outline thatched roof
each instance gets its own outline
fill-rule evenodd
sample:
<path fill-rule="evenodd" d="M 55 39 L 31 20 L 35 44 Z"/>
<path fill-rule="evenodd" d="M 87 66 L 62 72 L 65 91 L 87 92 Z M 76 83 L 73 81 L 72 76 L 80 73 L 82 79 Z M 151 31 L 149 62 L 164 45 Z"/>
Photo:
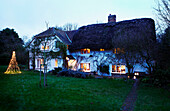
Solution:
<path fill-rule="evenodd" d="M 67 45 L 70 45 L 72 43 L 72 39 L 75 32 L 76 31 L 65 31 L 57 30 L 56 28 L 52 27 L 51 27 L 45 31 L 43 31 L 43 32 L 38 34 L 33 37 L 36 38 L 51 37 L 56 36 L 60 38 L 63 42 L 64 43 Z"/>
<path fill-rule="evenodd" d="M 101 48 L 106 49 L 111 49 L 114 47 L 112 42 L 114 39 L 112 38 L 118 38 L 132 36 L 140 35 L 140 37 L 142 37 L 144 33 L 148 35 L 147 36 L 155 38 L 155 27 L 154 20 L 149 18 L 143 18 L 141 19 L 136 19 L 123 21 L 114 23 L 110 23 L 94 24 L 81 27 L 76 31 L 74 35 L 72 40 L 72 44 L 69 46 L 69 50 L 72 51 L 87 48 L 89 48 L 93 50 L 97 50 Z"/>

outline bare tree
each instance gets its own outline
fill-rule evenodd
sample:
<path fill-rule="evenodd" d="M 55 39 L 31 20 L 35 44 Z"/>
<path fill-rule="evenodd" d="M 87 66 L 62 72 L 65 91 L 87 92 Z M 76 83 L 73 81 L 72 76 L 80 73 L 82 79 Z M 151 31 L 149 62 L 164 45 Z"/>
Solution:
<path fill-rule="evenodd" d="M 68 23 L 63 26 L 63 30 L 66 31 L 77 30 L 78 26 L 77 24 Z"/>
<path fill-rule="evenodd" d="M 156 15 L 158 19 L 157 22 L 158 27 L 161 32 L 164 32 L 161 30 L 163 30 L 170 26 L 170 0 L 157 0 L 157 6 L 158 7 L 154 8 L 156 12 Z"/>

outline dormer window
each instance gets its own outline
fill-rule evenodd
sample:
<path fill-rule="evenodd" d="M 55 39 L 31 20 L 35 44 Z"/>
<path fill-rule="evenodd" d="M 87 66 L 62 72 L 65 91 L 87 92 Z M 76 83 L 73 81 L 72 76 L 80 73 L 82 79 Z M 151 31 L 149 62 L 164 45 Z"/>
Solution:
<path fill-rule="evenodd" d="M 90 54 L 90 49 L 81 49 L 81 54 Z"/>
<path fill-rule="evenodd" d="M 100 51 L 104 51 L 104 49 L 100 49 Z"/>
<path fill-rule="evenodd" d="M 118 48 L 114 48 L 113 51 L 114 55 L 115 54 L 125 53 L 123 47 L 122 49 Z"/>

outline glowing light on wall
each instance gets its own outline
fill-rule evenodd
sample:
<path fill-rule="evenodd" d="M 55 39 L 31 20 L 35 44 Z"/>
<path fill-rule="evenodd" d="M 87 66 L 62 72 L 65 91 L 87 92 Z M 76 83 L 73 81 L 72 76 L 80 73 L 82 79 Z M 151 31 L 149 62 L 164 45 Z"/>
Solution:
<path fill-rule="evenodd" d="M 135 75 L 139 75 L 139 73 L 134 73 Z"/>
<path fill-rule="evenodd" d="M 15 51 L 13 51 L 11 60 L 10 61 L 9 65 L 6 71 L 6 72 L 3 73 L 7 74 L 20 74 L 21 73 L 20 69 L 16 60 Z"/>
<path fill-rule="evenodd" d="M 134 76 L 133 79 L 136 79 L 136 76 Z"/>

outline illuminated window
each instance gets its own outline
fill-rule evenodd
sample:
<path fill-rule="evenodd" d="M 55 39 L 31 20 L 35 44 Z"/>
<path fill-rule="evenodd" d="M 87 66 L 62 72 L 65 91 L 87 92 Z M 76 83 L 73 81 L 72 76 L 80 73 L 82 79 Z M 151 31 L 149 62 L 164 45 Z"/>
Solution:
<path fill-rule="evenodd" d="M 69 46 L 67 44 L 67 50 Z"/>
<path fill-rule="evenodd" d="M 117 53 L 118 55 L 121 51 L 121 49 L 119 48 L 117 48 Z"/>
<path fill-rule="evenodd" d="M 112 65 L 112 70 L 113 72 L 117 72 L 116 69 L 116 65 Z"/>
<path fill-rule="evenodd" d="M 81 54 L 90 54 L 90 49 L 81 49 Z"/>
<path fill-rule="evenodd" d="M 55 59 L 55 67 L 58 67 L 58 61 L 59 60 Z"/>
<path fill-rule="evenodd" d="M 114 72 L 125 73 L 125 65 L 112 65 L 112 72 Z"/>
<path fill-rule="evenodd" d="M 43 59 L 37 59 L 37 68 L 40 68 L 40 64 L 42 69 L 43 67 L 44 62 Z"/>
<path fill-rule="evenodd" d="M 121 48 L 114 48 L 113 52 L 114 54 L 125 53 L 124 50 L 124 48 L 120 49 Z"/>
<path fill-rule="evenodd" d="M 121 72 L 120 67 L 121 66 L 117 65 L 117 72 Z"/>
<path fill-rule="evenodd" d="M 86 71 L 90 71 L 90 63 L 81 63 L 80 66 L 81 64 L 81 69 L 86 72 Z"/>
<path fill-rule="evenodd" d="M 104 49 L 100 49 L 100 51 L 104 51 Z"/>
<path fill-rule="evenodd" d="M 44 60 L 42 59 L 40 59 L 40 64 L 44 64 Z"/>
<path fill-rule="evenodd" d="M 43 49 L 48 50 L 49 50 L 49 42 L 42 42 L 41 46 L 41 50 L 45 50 Z"/>
<path fill-rule="evenodd" d="M 124 73 L 125 73 L 125 65 L 121 65 L 121 72 Z"/>
<path fill-rule="evenodd" d="M 115 55 L 116 53 L 116 49 L 115 47 L 113 51 L 114 53 Z"/>
<path fill-rule="evenodd" d="M 49 46 L 48 44 L 45 48 L 45 50 L 49 50 Z M 42 45 L 41 49 L 44 50 L 44 46 Z"/>
<path fill-rule="evenodd" d="M 42 59 L 40 59 L 41 68 L 44 68 L 44 60 Z"/>

